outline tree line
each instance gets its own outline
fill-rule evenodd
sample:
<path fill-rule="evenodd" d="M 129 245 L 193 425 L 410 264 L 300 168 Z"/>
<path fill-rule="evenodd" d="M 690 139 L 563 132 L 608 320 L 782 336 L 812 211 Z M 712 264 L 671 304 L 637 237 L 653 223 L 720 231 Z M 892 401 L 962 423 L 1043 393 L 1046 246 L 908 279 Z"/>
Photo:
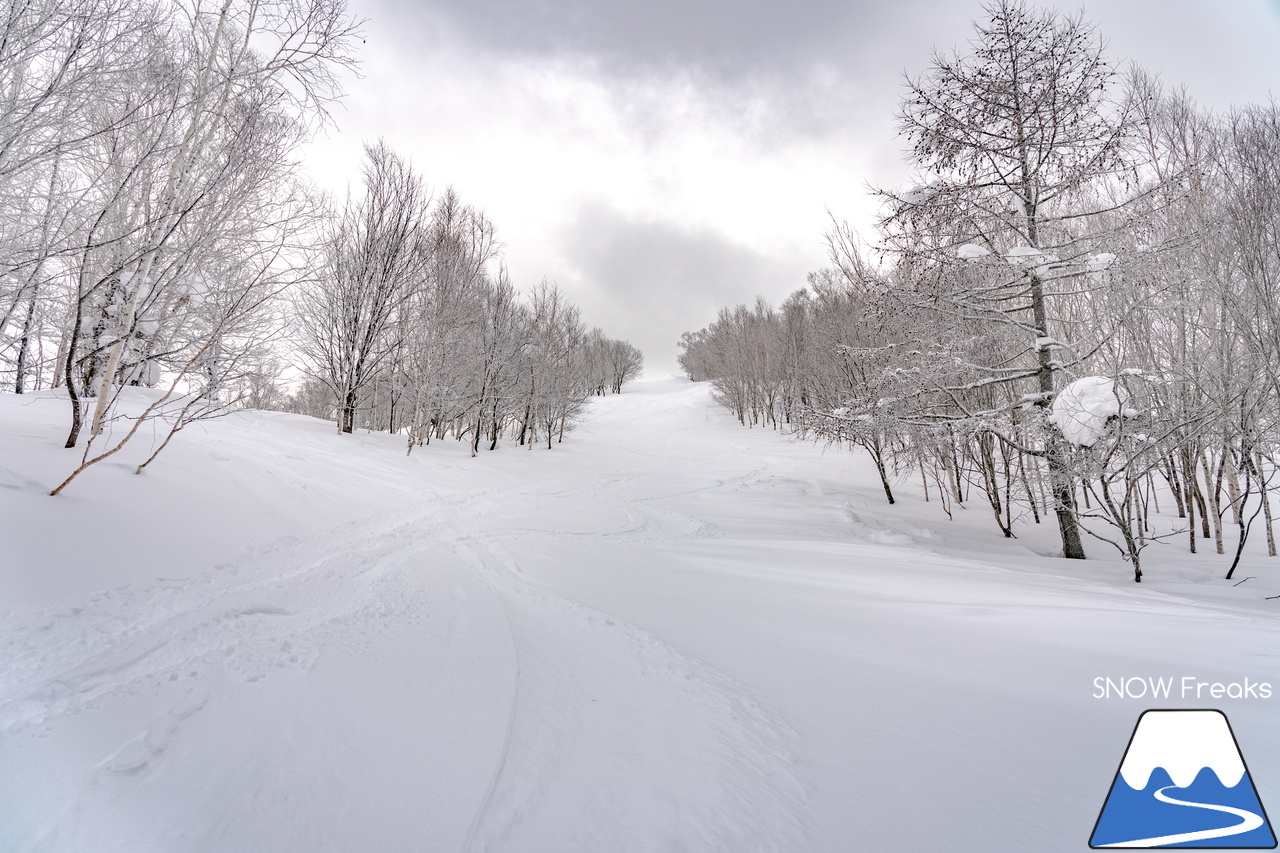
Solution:
<path fill-rule="evenodd" d="M 336 419 L 342 432 L 363 428 L 405 433 L 409 449 L 447 436 L 469 440 L 473 454 L 484 444 L 494 450 L 501 435 L 510 434 L 520 445 L 560 442 L 593 394 L 620 393 L 624 383 L 638 377 L 644 362 L 639 349 L 585 326 L 578 311 L 556 287 L 544 281 L 522 300 L 502 265 L 494 228 L 484 214 L 464 204 L 451 188 L 433 201 L 413 168 L 383 144 L 367 147 L 363 196 L 349 201 L 331 226 L 323 245 L 325 274 L 300 287 L 295 301 L 299 345 L 309 382 L 288 403 L 298 411 Z"/>
<path fill-rule="evenodd" d="M 1121 74 L 1107 58 L 1098 31 L 1081 17 L 1036 10 L 1014 0 L 989 4 L 966 53 L 936 53 L 926 73 L 908 80 L 897 119 L 917 178 L 908 190 L 877 190 L 883 207 L 873 242 L 839 222 L 828 233 L 831 264 L 775 309 L 763 302 L 721 311 L 715 322 L 681 340 L 681 364 L 691 379 L 711 381 L 715 396 L 745 424 L 771 426 L 867 450 L 890 503 L 895 483 L 914 477 L 943 511 L 977 500 L 1007 538 L 1020 521 L 1056 521 L 1065 558 L 1084 558 L 1087 540 L 1118 549 L 1141 580 L 1142 552 L 1153 542 L 1177 534 L 1193 552 L 1207 539 L 1216 553 L 1234 552 L 1229 578 L 1258 519 L 1275 556 L 1270 500 L 1280 447 L 1280 108 L 1273 103 L 1212 113 L 1137 68 Z M 1156 521 L 1162 503 L 1182 520 L 1176 532 Z"/>
<path fill-rule="evenodd" d="M 561 437 L 580 412 L 585 395 L 615 390 L 639 372 L 639 352 L 583 327 L 576 310 L 550 285 L 521 300 L 500 268 L 492 225 L 448 192 L 433 203 L 408 165 L 381 144 L 368 148 L 364 193 L 357 201 L 336 206 L 312 188 L 298 162 L 301 147 L 327 120 L 344 72 L 354 65 L 360 29 L 342 0 L 165 0 L 14 0 L 0 4 L 0 383 L 10 393 L 61 387 L 69 400 L 66 446 L 80 452 L 75 474 L 119 451 L 147 423 L 164 423 L 157 454 L 184 425 L 248 403 L 334 416 L 340 427 L 405 430 L 419 443 L 444 434 L 490 440 L 512 429 L 528 442 Z M 154 388 L 140 412 L 118 406 L 122 388 Z M 289 394 L 282 379 L 296 361 L 310 378 Z"/>

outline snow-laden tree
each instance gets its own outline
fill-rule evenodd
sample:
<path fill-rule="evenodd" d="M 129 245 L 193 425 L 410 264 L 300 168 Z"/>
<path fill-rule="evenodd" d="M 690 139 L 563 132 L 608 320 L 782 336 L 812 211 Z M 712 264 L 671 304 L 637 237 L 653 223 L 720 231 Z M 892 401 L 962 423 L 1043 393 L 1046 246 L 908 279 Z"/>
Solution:
<path fill-rule="evenodd" d="M 339 403 L 339 432 L 352 433 L 362 393 L 400 346 L 400 315 L 427 266 L 426 228 L 430 199 L 422 179 L 405 161 L 381 142 L 366 147 L 362 195 L 347 202 L 324 242 L 324 260 L 320 275 L 301 290 L 298 296 L 300 343 L 312 376 L 326 383 Z"/>
<path fill-rule="evenodd" d="M 553 283 L 545 280 L 532 290 L 527 343 L 521 350 L 525 360 L 521 393 L 523 404 L 518 440 L 531 448 L 537 441 L 545 441 L 549 450 L 554 440 L 562 440 L 566 430 L 581 416 L 589 391 L 589 379 L 583 359 L 587 332 L 578 310 Z"/>
<path fill-rule="evenodd" d="M 1084 288 L 1094 253 L 1103 251 L 1115 233 L 1090 233 L 1090 217 L 1132 201 L 1113 192 L 1123 169 L 1130 123 L 1123 100 L 1112 95 L 1119 81 L 1104 55 L 1100 37 L 1080 16 L 1065 17 L 1011 0 L 990 4 L 967 53 L 936 54 L 926 74 L 910 80 L 898 120 L 920 174 L 916 189 L 884 194 L 889 208 L 884 223 L 889 245 L 913 271 L 913 289 L 902 294 L 1000 341 L 996 351 L 988 340 L 966 374 L 939 377 L 939 387 L 957 392 L 986 391 L 992 406 L 967 405 L 943 418 L 989 420 L 1029 403 L 1043 409 L 1051 404 L 1061 373 L 1097 343 L 1088 329 L 1072 323 L 1061 306 L 1065 294 Z M 1050 430 L 1038 450 L 1047 462 L 1065 557 L 1081 558 L 1084 552 L 1076 519 L 1068 451 Z M 996 429 L 997 440 L 1021 444 L 1011 433 Z"/>
<path fill-rule="evenodd" d="M 166 18 L 144 79 L 154 87 L 139 94 L 146 119 L 128 125 L 138 149 L 115 163 L 115 151 L 107 152 L 107 162 L 136 176 L 123 210 L 112 204 L 118 230 L 114 261 L 99 281 L 115 291 L 106 335 L 98 337 L 106 357 L 98 372 L 92 432 L 99 434 L 112 403 L 111 388 L 120 382 L 119 367 L 134 343 L 144 305 L 163 305 L 174 290 L 191 291 L 196 280 L 213 281 L 199 273 L 196 255 L 242 221 L 241 200 L 264 187 L 278 187 L 291 165 L 285 157 L 301 140 L 301 128 L 320 115 L 338 92 L 335 71 L 347 64 L 355 26 L 347 19 L 344 4 L 330 0 L 225 0 L 214 5 L 176 3 Z M 67 443 L 73 446 L 79 418 Z M 131 97 L 126 95 L 122 108 L 129 110 Z"/>
<path fill-rule="evenodd" d="M 363 428 L 405 433 L 408 450 L 448 437 L 468 442 L 475 456 L 484 443 L 492 451 L 507 433 L 522 444 L 557 443 L 583 413 L 587 398 L 635 377 L 643 361 L 638 349 L 586 329 L 576 308 L 548 281 L 523 295 L 509 278 L 492 221 L 449 188 L 430 201 L 421 181 L 389 148 L 370 148 L 365 197 L 347 205 L 326 244 L 326 263 L 315 281 L 302 288 L 295 301 L 295 335 L 310 379 L 286 403 L 292 409 L 325 416 L 336 404 L 341 431 Z"/>
<path fill-rule="evenodd" d="M 405 413 L 402 419 L 408 431 L 409 447 L 430 441 L 433 435 L 441 438 L 461 420 L 470 419 L 479 403 L 475 396 L 484 381 L 475 381 L 473 366 L 484 358 L 483 338 L 486 322 L 502 324 L 486 308 L 506 304 L 489 292 L 501 276 L 496 268 L 501 252 L 493 223 L 480 211 L 466 205 L 456 191 L 447 187 L 432 208 L 424 247 L 426 264 L 403 313 L 402 348 L 396 360 L 404 390 L 399 408 Z"/>
<path fill-rule="evenodd" d="M 765 307 L 725 309 L 709 327 L 683 336 L 681 362 L 691 378 L 712 381 L 718 398 L 745 423 L 786 422 L 811 435 L 865 448 L 875 461 L 889 500 L 892 481 L 916 472 L 927 499 L 936 494 L 945 508 L 981 496 L 1006 537 L 1021 519 L 1056 515 L 1065 555 L 1081 556 L 1081 533 L 1115 544 L 1141 577 L 1139 554 L 1170 530 L 1152 517 L 1171 500 L 1194 552 L 1198 539 L 1211 539 L 1223 555 L 1228 523 L 1237 526 L 1237 559 L 1254 518 L 1261 516 L 1274 554 L 1270 493 L 1274 488 L 1280 396 L 1277 392 L 1276 201 L 1280 194 L 1280 125 L 1274 108 L 1247 107 L 1216 117 L 1139 71 L 1120 79 L 1110 71 L 1096 34 L 1084 22 L 1004 1 L 991 6 L 967 52 L 935 56 L 931 71 L 912 81 L 899 118 L 919 174 L 912 190 L 879 193 L 886 206 L 880 242 L 871 250 L 843 224 L 830 232 L 832 268 L 818 272 L 776 312 Z M 1100 429 L 1085 442 L 1060 415 L 1058 394 L 1090 385 L 1116 392 L 1102 399 Z"/>
<path fill-rule="evenodd" d="M 49 279 L 42 291 L 46 318 L 57 316 L 48 303 L 61 303 L 56 382 L 65 385 L 73 407 L 67 447 L 79 446 L 87 399 L 94 401 L 81 464 L 55 493 L 87 467 L 119 451 L 147 421 L 164 420 L 171 436 L 191 420 L 226 410 L 240 378 L 280 329 L 273 298 L 310 273 L 301 238 L 311 228 L 311 202 L 298 177 L 294 152 L 337 93 L 335 73 L 349 63 L 354 30 L 342 3 L 328 0 L 225 0 L 215 5 L 121 3 L 94 7 L 112 16 L 96 22 L 103 34 L 126 33 L 131 50 L 99 56 L 117 73 L 99 75 L 107 83 L 71 112 L 71 140 L 55 147 L 45 175 L 51 192 L 62 191 L 56 222 L 45 208 L 40 235 Z M 120 390 L 129 385 L 160 386 L 141 410 L 119 410 Z M 24 331 L 17 353 L 24 375 L 31 335 Z M 33 333 L 41 346 L 51 330 Z"/>
<path fill-rule="evenodd" d="M 101 135 L 134 122 L 136 105 L 104 113 L 102 106 L 136 83 L 136 71 L 121 57 L 146 57 L 162 21 L 153 10 L 120 0 L 46 0 L 42 2 L 7 3 L 0 7 L 0 245 L 0 374 L 13 370 L 12 389 L 21 394 L 31 379 L 40 384 L 53 357 L 42 353 L 57 322 L 61 269 L 56 259 L 74 243 L 86 213 L 79 204 L 83 188 L 77 168 L 90 153 L 87 146 Z"/>
<path fill-rule="evenodd" d="M 643 353 L 628 342 L 609 338 L 598 328 L 594 328 L 587 334 L 583 343 L 584 351 L 583 358 L 586 384 L 594 395 L 603 396 L 608 393 L 620 393 L 624 384 L 639 377 L 643 369 Z"/>
<path fill-rule="evenodd" d="M 594 355 L 605 364 L 610 390 L 616 394 L 621 393 L 624 384 L 639 378 L 643 371 L 643 353 L 636 347 L 625 341 L 605 338 L 600 345 L 600 351 Z"/>
<path fill-rule="evenodd" d="M 1216 235 L 1213 269 L 1219 271 L 1215 293 L 1218 312 L 1217 360 L 1222 380 L 1214 384 L 1221 441 L 1217 442 L 1215 482 L 1209 489 L 1211 502 L 1216 502 L 1224 476 L 1229 507 L 1238 532 L 1234 570 L 1256 513 L 1246 518 L 1245 505 L 1251 495 L 1262 492 L 1258 508 L 1264 515 L 1270 553 L 1276 550 L 1268 495 L 1280 466 L 1280 250 L 1280 106 L 1273 103 L 1234 110 L 1222 119 L 1220 231 Z M 1218 553 L 1224 552 L 1221 525 L 1214 524 Z"/>

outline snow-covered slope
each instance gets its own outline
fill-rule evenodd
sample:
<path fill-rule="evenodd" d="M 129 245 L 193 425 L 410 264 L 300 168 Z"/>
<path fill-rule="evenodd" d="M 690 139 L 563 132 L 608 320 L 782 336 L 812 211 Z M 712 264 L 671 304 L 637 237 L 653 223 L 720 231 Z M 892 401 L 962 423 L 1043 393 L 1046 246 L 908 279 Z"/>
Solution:
<path fill-rule="evenodd" d="M 553 452 L 506 447 L 475 459 L 452 441 L 405 454 L 396 436 L 335 436 L 329 423 L 254 411 L 188 428 L 142 477 L 131 474 L 143 446 L 88 471 L 57 499 L 45 494 L 75 463 L 61 446 L 66 402 L 51 395 L 0 396 L 0 849 L 72 851 L 777 851 L 1083 850 L 1138 713 L 1148 707 L 1221 707 L 1229 714 L 1264 803 L 1280 798 L 1280 740 L 1274 698 L 1097 699 L 1094 678 L 1146 676 L 1280 683 L 1280 574 L 1273 559 L 1248 557 L 1240 588 L 1215 580 L 1217 558 L 1186 559 L 1176 547 L 1148 551 L 1145 583 L 1137 588 L 1114 558 L 1069 563 L 1051 558 L 1054 531 L 1029 526 L 1003 541 L 976 504 L 952 521 L 904 487 L 899 505 L 885 506 L 872 470 L 860 457 L 741 428 L 696 385 L 678 381 L 633 384 L 623 395 L 594 401 L 588 422 Z"/>

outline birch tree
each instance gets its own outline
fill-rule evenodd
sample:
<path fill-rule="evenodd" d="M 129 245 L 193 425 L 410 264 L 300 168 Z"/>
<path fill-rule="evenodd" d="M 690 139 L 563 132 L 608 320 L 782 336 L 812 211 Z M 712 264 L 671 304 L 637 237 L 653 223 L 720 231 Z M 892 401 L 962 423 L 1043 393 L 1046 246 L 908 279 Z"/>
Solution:
<path fill-rule="evenodd" d="M 422 180 L 405 161 L 380 142 L 366 147 L 363 196 L 347 202 L 325 243 L 325 261 L 321 276 L 302 290 L 298 299 L 302 350 L 313 375 L 327 384 L 339 402 L 338 430 L 343 433 L 352 433 L 362 392 L 398 347 L 397 318 L 425 266 L 424 232 L 430 200 Z"/>
<path fill-rule="evenodd" d="M 235 195 L 219 192 L 228 180 L 252 172 L 252 162 L 219 159 L 230 143 L 233 147 L 246 130 L 255 130 L 274 113 L 285 120 L 308 121 L 320 116 L 337 93 L 336 69 L 350 62 L 349 50 L 356 26 L 347 19 L 344 4 L 330 0 L 291 0 L 285 3 L 262 0 L 226 0 L 214 6 L 178 4 L 165 43 L 174 64 L 161 115 L 173 132 L 167 144 L 151 153 L 159 155 L 146 180 L 145 221 L 135 223 L 140 239 L 132 246 L 118 282 L 122 297 L 101 374 L 91 430 L 100 433 L 112 400 L 111 388 L 137 321 L 140 299 L 156 290 L 157 269 L 163 269 L 165 250 L 190 214 L 214 197 L 227 203 L 220 218 L 228 220 L 234 211 Z M 79 424 L 76 417 L 68 444 L 73 447 Z"/>

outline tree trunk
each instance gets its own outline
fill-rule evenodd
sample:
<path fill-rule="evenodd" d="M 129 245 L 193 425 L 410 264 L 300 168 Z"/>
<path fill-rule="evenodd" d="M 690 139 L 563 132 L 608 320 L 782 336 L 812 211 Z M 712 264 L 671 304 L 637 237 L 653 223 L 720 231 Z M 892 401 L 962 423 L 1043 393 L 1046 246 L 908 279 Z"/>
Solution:
<path fill-rule="evenodd" d="M 1219 555 L 1224 554 L 1223 533 L 1222 529 L 1221 490 L 1223 465 L 1221 458 L 1216 469 L 1216 477 L 1212 470 L 1209 456 L 1206 452 L 1201 458 L 1206 477 L 1206 485 L 1209 489 L 1209 500 L 1212 511 L 1212 520 L 1216 551 Z"/>
<path fill-rule="evenodd" d="M 1263 475 L 1263 459 L 1261 453 L 1255 454 L 1259 481 L 1260 498 L 1262 505 L 1268 548 L 1268 556 L 1273 557 L 1277 556 L 1276 544 L 1273 527 L 1273 519 L 1269 499 L 1268 478 Z"/>
<path fill-rule="evenodd" d="M 1208 515 L 1208 509 L 1203 491 L 1198 483 L 1197 466 L 1198 452 L 1187 448 L 1183 453 L 1183 462 L 1184 478 L 1186 482 L 1184 490 L 1188 504 L 1192 531 L 1195 526 L 1195 512 L 1190 509 L 1194 501 L 1195 509 L 1199 512 L 1203 539 L 1211 538 Z"/>
<path fill-rule="evenodd" d="M 1184 482 L 1184 492 L 1186 496 L 1186 505 L 1188 522 L 1189 546 L 1189 552 L 1193 554 L 1197 553 L 1196 536 L 1196 515 L 1197 503 L 1195 499 L 1194 479 L 1194 468 L 1187 468 L 1185 452 L 1181 471 Z"/>
<path fill-rule="evenodd" d="M 1223 465 L 1226 479 L 1228 498 L 1232 513 L 1232 522 L 1237 525 L 1242 524 L 1242 516 L 1244 509 L 1242 503 L 1237 468 L 1233 454 L 1230 455 L 1230 464 L 1227 464 L 1228 452 L 1225 447 L 1223 451 L 1224 456 Z"/>
<path fill-rule="evenodd" d="M 355 388 L 348 388 L 344 396 L 341 412 L 340 423 L 340 433 L 349 434 L 353 433 L 357 402 Z"/>
<path fill-rule="evenodd" d="M 1049 470 L 1051 487 L 1063 548 L 1063 557 L 1070 559 L 1085 559 L 1086 555 L 1082 545 L 1070 472 L 1065 463 L 1063 451 L 1057 438 L 1052 438 L 1046 454 L 1046 460 Z"/>
<path fill-rule="evenodd" d="M 1172 457 L 1168 461 L 1168 470 L 1164 474 L 1172 493 L 1179 518 L 1186 518 L 1186 509 L 1184 505 L 1181 485 L 1176 473 L 1176 467 Z"/>
<path fill-rule="evenodd" d="M 72 405 L 72 425 L 64 448 L 74 448 L 77 444 L 82 422 L 82 405 L 76 385 L 75 372 L 75 356 L 82 324 L 83 314 L 83 298 L 78 298 L 76 303 L 75 318 L 68 342 L 64 368 L 69 397 Z"/>
<path fill-rule="evenodd" d="M 1041 522 L 1040 515 L 1037 503 L 1027 471 L 1026 460 L 1024 455 L 1020 453 L 1017 456 L 1017 461 L 1019 472 L 1019 478 L 1026 494 L 1033 515 L 1034 523 L 1039 525 Z"/>
<path fill-rule="evenodd" d="M 871 454 L 873 458 L 887 501 L 891 505 L 896 503 L 894 498 L 883 461 L 881 450 L 878 441 L 872 441 L 864 444 Z"/>

